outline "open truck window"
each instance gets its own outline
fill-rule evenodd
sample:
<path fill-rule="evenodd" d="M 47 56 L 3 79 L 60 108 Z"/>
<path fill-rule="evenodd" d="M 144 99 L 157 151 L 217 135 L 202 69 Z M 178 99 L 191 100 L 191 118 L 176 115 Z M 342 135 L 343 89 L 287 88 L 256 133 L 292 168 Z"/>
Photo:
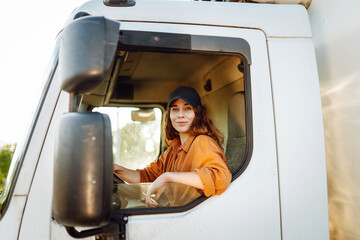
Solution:
<path fill-rule="evenodd" d="M 166 148 L 161 136 L 163 113 L 166 107 L 167 97 L 172 90 L 178 86 L 185 85 L 196 88 L 200 95 L 203 104 L 206 108 L 211 119 L 224 136 L 224 142 L 222 147 L 227 158 L 229 168 L 232 174 L 236 174 L 245 163 L 246 141 L 245 91 L 244 76 L 244 64 L 239 56 L 233 55 L 202 53 L 150 52 L 140 51 L 120 51 L 114 64 L 115 69 L 111 77 L 114 82 L 110 81 L 108 93 L 103 97 L 92 95 L 84 96 L 83 102 L 91 106 L 95 106 L 92 111 L 108 114 L 110 118 L 112 130 L 114 163 L 132 169 L 142 169 L 157 159 Z M 113 191 L 112 204 L 112 209 L 131 212 L 146 209 L 145 198 L 147 190 L 151 183 L 119 183 L 115 182 Z M 166 184 L 165 190 L 160 199 L 158 209 L 163 208 L 171 212 L 171 208 L 179 209 L 184 206 L 188 206 L 199 198 L 200 202 L 206 198 L 195 188 L 180 184 Z M 105 104 L 100 107 L 97 103 L 105 100 Z"/>

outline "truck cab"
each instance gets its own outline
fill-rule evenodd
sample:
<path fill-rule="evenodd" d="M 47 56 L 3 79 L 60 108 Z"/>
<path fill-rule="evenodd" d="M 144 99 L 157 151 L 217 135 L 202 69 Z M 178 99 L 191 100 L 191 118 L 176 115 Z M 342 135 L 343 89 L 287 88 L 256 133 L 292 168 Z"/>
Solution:
<path fill-rule="evenodd" d="M 329 239 L 324 141 L 320 93 L 315 56 L 307 12 L 302 5 L 166 1 L 104 1 L 93 0 L 86 3 L 72 13 L 58 37 L 47 79 L 37 111 L 27 137 L 16 150 L 4 191 L 0 198 L 1 209 L 0 232 L 8 239 L 68 239 L 74 238 L 121 239 L 219 239 L 223 237 L 241 239 Z M 162 138 L 162 119 L 166 110 L 168 93 L 180 86 L 188 86 L 196 89 L 214 124 L 224 136 L 223 148 L 232 176 L 232 182 L 226 191 L 218 196 L 206 197 L 182 186 L 168 185 L 169 191 L 182 190 L 175 195 L 183 200 L 173 203 L 174 195 L 164 195 L 158 208 L 148 208 L 144 203 L 144 195 L 149 184 L 136 184 L 120 183 L 112 173 L 112 162 L 134 169 L 142 168 L 155 161 L 167 147 Z"/>

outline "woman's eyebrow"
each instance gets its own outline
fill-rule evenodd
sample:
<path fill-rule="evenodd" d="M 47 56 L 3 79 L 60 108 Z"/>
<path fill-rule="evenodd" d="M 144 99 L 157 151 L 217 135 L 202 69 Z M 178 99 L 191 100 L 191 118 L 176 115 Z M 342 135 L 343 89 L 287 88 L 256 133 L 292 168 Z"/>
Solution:
<path fill-rule="evenodd" d="M 171 107 L 169 108 L 176 107 L 180 107 L 178 105 L 174 104 L 169 106 Z M 190 106 L 190 104 L 186 103 L 185 102 L 184 106 Z"/>

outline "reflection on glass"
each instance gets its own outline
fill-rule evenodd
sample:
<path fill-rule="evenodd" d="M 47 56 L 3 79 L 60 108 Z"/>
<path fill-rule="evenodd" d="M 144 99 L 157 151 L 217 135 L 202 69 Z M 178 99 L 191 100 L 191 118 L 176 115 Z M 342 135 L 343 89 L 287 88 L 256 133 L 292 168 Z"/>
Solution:
<path fill-rule="evenodd" d="M 143 183 L 121 184 L 115 184 L 114 182 L 114 187 L 112 201 L 112 209 L 116 210 L 119 209 L 147 208 L 145 201 L 146 195 L 149 187 L 152 183 Z M 157 201 L 159 207 L 168 207 L 183 206 L 202 195 L 193 187 L 178 183 L 168 183 L 164 185 L 163 192 Z"/>

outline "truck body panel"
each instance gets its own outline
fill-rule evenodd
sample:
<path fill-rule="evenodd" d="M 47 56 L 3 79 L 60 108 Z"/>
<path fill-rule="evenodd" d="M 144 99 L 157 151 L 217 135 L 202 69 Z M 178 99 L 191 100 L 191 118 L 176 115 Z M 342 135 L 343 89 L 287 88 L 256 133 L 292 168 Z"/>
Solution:
<path fill-rule="evenodd" d="M 328 223 L 319 220 L 327 218 L 327 206 L 323 204 L 327 199 L 326 171 L 323 167 L 325 163 L 324 140 L 321 136 L 323 127 L 321 111 L 321 100 L 319 96 L 320 89 L 317 80 L 317 71 L 313 45 L 311 40 L 304 39 L 300 40 L 278 39 L 272 39 L 268 41 L 272 80 L 273 85 L 274 109 L 279 168 L 280 189 L 284 235 L 284 239 L 303 239 L 308 238 L 307 233 L 311 232 L 315 233 L 314 228 L 328 229 Z M 312 239 L 320 239 L 324 236 L 312 235 Z M 302 225 L 301 230 L 296 226 Z M 308 188 L 311 184 L 315 188 Z M 294 179 L 303 179 L 298 182 Z M 294 112 L 294 106 L 298 106 Z M 315 210 L 319 213 L 314 215 Z"/>
<path fill-rule="evenodd" d="M 244 90 L 252 110 L 245 114 L 252 117 L 246 124 L 251 127 L 251 133 L 247 133 L 251 142 L 251 152 L 247 154 L 250 159 L 249 164 L 240 176 L 236 177 L 225 192 L 219 196 L 214 196 L 185 211 L 176 213 L 129 215 L 126 229 L 127 239 L 181 239 L 186 238 L 209 239 L 218 239 L 224 237 L 235 237 L 241 239 L 329 239 L 328 226 L 326 175 L 321 104 L 314 49 L 312 44 L 310 26 L 306 10 L 303 6 L 293 5 L 272 5 L 236 3 L 172 2 L 138 1 L 135 7 L 119 8 L 107 7 L 100 1 L 90 1 L 71 14 L 65 26 L 70 25 L 77 13 L 82 12 L 95 16 L 102 16 L 120 22 L 120 31 L 131 31 L 154 32 L 207 37 L 222 37 L 230 39 L 243 39 L 250 45 L 251 61 L 249 69 L 249 78 L 226 82 L 214 73 L 214 88 L 210 93 L 202 88 L 202 82 L 186 82 L 198 87 L 203 103 L 209 106 L 209 113 L 220 130 L 226 132 L 228 128 L 227 109 L 221 106 L 227 106 L 231 95 Z M 12 183 L 15 188 L 6 212 L 0 222 L 0 230 L 8 239 L 71 239 L 64 227 L 56 223 L 52 218 L 52 207 L 54 143 L 55 130 L 60 116 L 69 110 L 69 94 L 61 92 L 55 57 L 53 73 L 49 74 L 49 83 L 45 86 L 44 99 L 40 104 L 34 126 L 22 151 L 18 175 Z M 165 102 L 167 96 L 156 96 L 154 92 L 153 101 L 158 103 L 158 98 Z M 164 92 L 172 86 L 169 80 L 164 88 Z M 143 103 L 133 101 L 139 105 Z"/>
<path fill-rule="evenodd" d="M 305 7 L 298 5 L 253 4 L 243 3 L 239 4 L 235 3 L 197 2 L 188 2 L 174 1 L 170 2 L 158 1 L 138 1 L 134 7 L 128 8 L 113 8 L 104 6 L 101 1 L 91 1 L 86 3 L 76 11 L 79 12 L 85 12 L 91 15 L 98 16 L 104 16 L 110 19 L 118 20 L 121 22 L 149 22 L 172 23 L 176 24 L 183 23 L 187 23 L 197 25 L 210 25 L 260 29 L 265 32 L 268 37 L 306 37 L 311 38 L 311 31 L 307 13 Z M 77 14 L 73 13 L 69 18 L 69 22 Z"/>

